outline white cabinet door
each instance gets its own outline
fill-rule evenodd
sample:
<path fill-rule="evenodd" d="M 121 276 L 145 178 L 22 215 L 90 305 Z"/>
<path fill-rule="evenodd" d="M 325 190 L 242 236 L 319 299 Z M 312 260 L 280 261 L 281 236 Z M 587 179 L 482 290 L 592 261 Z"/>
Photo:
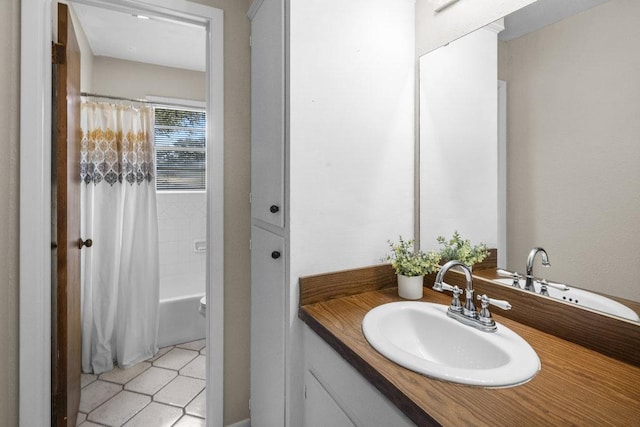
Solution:
<path fill-rule="evenodd" d="M 252 96 L 251 102 L 252 114 L 251 174 L 252 218 L 280 227 L 284 226 L 284 95 L 284 8 L 282 0 L 264 0 L 252 20 L 251 76 Z"/>
<path fill-rule="evenodd" d="M 307 388 L 307 401 L 309 397 L 309 374 L 315 379 L 327 396 L 320 396 L 317 389 L 315 395 L 316 401 L 312 403 L 305 402 L 304 411 L 305 427 L 326 425 L 330 427 L 334 425 L 317 418 L 322 408 L 331 416 L 331 420 L 338 420 L 336 426 L 350 425 L 352 423 L 357 426 L 368 427 L 415 427 L 414 423 L 346 361 L 326 342 L 306 325 L 303 327 L 305 382 Z M 337 409 L 348 418 L 348 423 L 343 425 Z"/>
<path fill-rule="evenodd" d="M 250 372 L 251 389 L 250 393 L 251 403 L 251 423 L 253 427 L 261 427 L 284 426 L 285 366 L 285 321 L 284 317 L 285 287 L 285 265 L 284 238 L 275 234 L 254 226 L 252 230 L 251 269 L 251 333 Z"/>
<path fill-rule="evenodd" d="M 329 393 L 312 373 L 308 369 L 305 373 L 305 391 L 304 414 L 304 427 L 323 427 L 327 426 L 336 427 L 355 427 L 355 425 L 349 418 Z"/>

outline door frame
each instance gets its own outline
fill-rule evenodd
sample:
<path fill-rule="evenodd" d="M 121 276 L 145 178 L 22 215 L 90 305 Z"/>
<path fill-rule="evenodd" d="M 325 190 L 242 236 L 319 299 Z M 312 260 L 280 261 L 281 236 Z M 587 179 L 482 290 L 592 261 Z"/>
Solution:
<path fill-rule="evenodd" d="M 51 424 L 51 364 L 51 189 L 51 52 L 53 7 L 57 4 L 56 0 L 21 0 L 20 192 L 20 255 L 19 272 L 20 292 L 19 325 L 19 425 L 24 427 Z M 207 331 L 207 426 L 223 426 L 223 335 L 224 268 L 223 201 L 224 141 L 223 10 L 183 0 L 73 0 L 77 2 L 110 8 L 126 8 L 202 24 L 207 30 L 207 188 L 207 236 L 208 240 L 206 293 L 208 302 Z"/>

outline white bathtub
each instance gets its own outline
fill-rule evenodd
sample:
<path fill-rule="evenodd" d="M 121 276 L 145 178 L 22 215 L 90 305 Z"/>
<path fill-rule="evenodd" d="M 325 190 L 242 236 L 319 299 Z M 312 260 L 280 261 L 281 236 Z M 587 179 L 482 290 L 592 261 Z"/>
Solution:
<path fill-rule="evenodd" d="M 158 332 L 158 347 L 164 347 L 205 338 L 206 330 L 205 318 L 199 312 L 200 299 L 205 295 L 205 280 L 203 276 L 188 276 L 183 275 L 167 277 L 160 281 L 159 327 Z"/>

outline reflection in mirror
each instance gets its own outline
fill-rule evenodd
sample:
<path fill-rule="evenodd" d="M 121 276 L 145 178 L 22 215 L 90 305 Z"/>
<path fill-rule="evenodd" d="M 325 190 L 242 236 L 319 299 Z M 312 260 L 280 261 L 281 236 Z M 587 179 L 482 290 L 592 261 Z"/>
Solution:
<path fill-rule="evenodd" d="M 420 58 L 420 197 L 421 245 L 424 250 L 436 244 L 433 235 L 447 235 L 457 228 L 463 236 L 499 248 L 499 266 L 524 275 L 527 256 L 533 246 L 545 247 L 551 266 L 543 269 L 536 261 L 535 275 L 554 281 L 628 300 L 631 307 L 640 301 L 640 165 L 640 48 L 640 2 L 627 0 L 562 2 L 541 0 L 503 19 L 506 29 L 495 36 L 493 49 L 488 40 L 482 49 L 469 47 L 469 39 L 486 37 L 487 29 L 480 30 Z M 500 128 L 495 102 L 478 94 L 492 89 L 495 100 L 497 80 L 504 81 L 505 153 L 490 132 Z M 584 7 L 579 11 L 554 11 L 553 6 L 571 4 Z M 471 84 L 465 74 L 478 80 L 489 72 L 494 80 Z M 535 23 L 541 15 L 547 20 L 540 24 Z M 534 25 L 522 29 L 521 22 Z M 500 167 L 505 168 L 502 181 Z M 504 161 L 496 161 L 502 153 Z"/>
<path fill-rule="evenodd" d="M 457 229 L 464 238 L 476 243 L 483 242 L 490 248 L 497 245 L 497 144 L 497 102 L 496 93 L 497 59 L 497 32 L 503 28 L 498 25 L 490 25 L 420 58 L 420 130 L 421 246 L 427 249 L 436 248 L 436 236 L 450 236 Z"/>

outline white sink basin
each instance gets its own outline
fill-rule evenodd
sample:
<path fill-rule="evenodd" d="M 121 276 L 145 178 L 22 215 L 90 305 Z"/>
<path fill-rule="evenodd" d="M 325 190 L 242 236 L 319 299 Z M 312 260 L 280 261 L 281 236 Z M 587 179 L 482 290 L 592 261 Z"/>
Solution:
<path fill-rule="evenodd" d="M 549 298 L 550 297 L 578 305 L 635 321 L 640 321 L 640 316 L 628 307 L 618 302 L 598 294 L 581 289 L 570 287 L 568 291 L 563 291 L 548 287 Z M 513 279 L 497 279 L 497 282 L 508 285 L 512 285 Z M 539 282 L 534 282 L 534 288 L 538 294 L 540 290 L 540 286 Z M 521 278 L 519 287 L 524 288 L 525 284 L 525 280 Z"/>
<path fill-rule="evenodd" d="M 364 334 L 369 343 L 380 353 L 394 362 L 406 368 L 430 377 L 452 382 L 476 386 L 493 387 L 507 387 L 521 384 L 533 378 L 540 369 L 540 360 L 531 346 L 518 335 L 500 323 L 497 332 L 483 332 L 469 326 L 464 325 L 446 315 L 448 307 L 438 304 L 411 301 L 389 303 L 377 307 L 368 312 L 363 320 L 362 326 Z"/>

